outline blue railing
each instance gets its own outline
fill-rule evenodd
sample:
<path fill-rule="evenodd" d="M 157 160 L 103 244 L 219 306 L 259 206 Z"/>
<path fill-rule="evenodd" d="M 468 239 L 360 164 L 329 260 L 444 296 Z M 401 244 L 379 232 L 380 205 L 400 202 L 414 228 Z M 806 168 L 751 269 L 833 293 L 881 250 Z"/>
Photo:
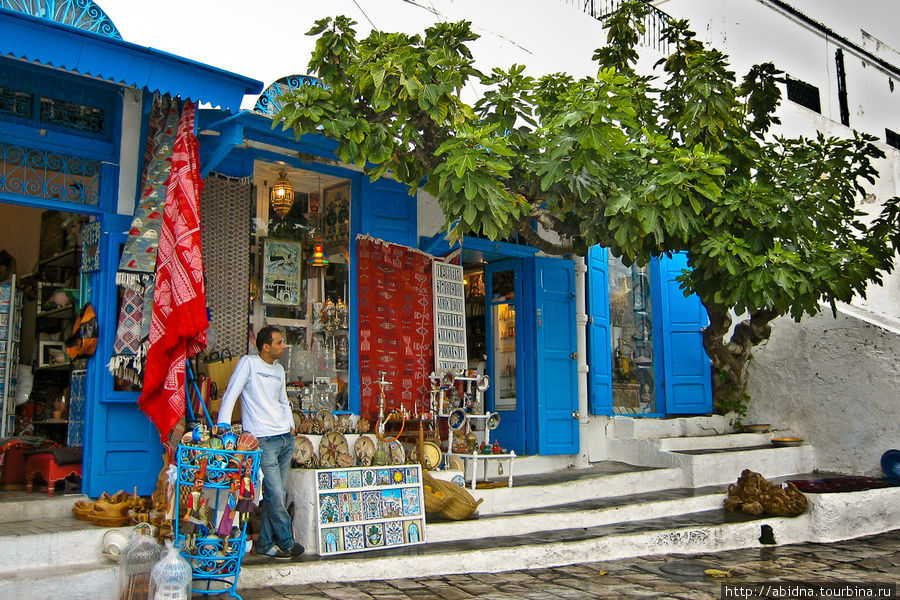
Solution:
<path fill-rule="evenodd" d="M 673 20 L 671 16 L 648 3 L 650 11 L 644 19 L 645 31 L 640 40 L 640 45 L 654 49 L 666 55 L 669 51 L 669 44 L 662 36 L 662 32 Z M 562 0 L 568 5 L 575 7 L 596 19 L 602 22 L 610 15 L 616 11 L 625 0 Z"/>

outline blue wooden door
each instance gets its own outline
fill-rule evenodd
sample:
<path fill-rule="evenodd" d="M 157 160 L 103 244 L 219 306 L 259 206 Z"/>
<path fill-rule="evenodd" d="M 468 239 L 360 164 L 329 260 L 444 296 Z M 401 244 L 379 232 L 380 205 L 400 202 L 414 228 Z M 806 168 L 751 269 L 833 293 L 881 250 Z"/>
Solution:
<path fill-rule="evenodd" d="M 489 409 L 498 413 L 501 418 L 499 426 L 491 435 L 504 448 L 523 455 L 528 452 L 526 420 L 529 414 L 525 380 L 529 370 L 525 368 L 527 364 L 524 354 L 525 325 L 521 258 L 489 262 L 485 267 L 485 310 L 486 318 L 487 362 L 486 370 L 492 382 L 487 391 L 486 404 Z"/>
<path fill-rule="evenodd" d="M 94 274 L 92 300 L 98 319 L 100 335 L 96 355 L 88 361 L 83 474 L 83 493 L 95 498 L 105 491 L 112 493 L 123 489 L 131 492 L 136 485 L 140 495 L 152 494 L 162 465 L 162 448 L 157 429 L 137 406 L 139 391 L 116 391 L 106 363 L 111 355 L 116 330 L 118 302 L 114 279 L 119 260 L 120 250 L 127 236 L 120 232 L 127 231 L 130 225 L 130 218 L 107 217 L 102 224 L 101 250 L 102 270 Z"/>
<path fill-rule="evenodd" d="M 666 414 L 703 414 L 712 412 L 712 394 L 710 361 L 702 345 L 702 328 L 708 324 L 707 312 L 696 295 L 684 296 L 676 279 L 687 267 L 687 254 L 678 253 L 669 258 L 664 256 L 659 259 L 654 285 L 654 292 L 658 294 L 661 317 L 658 321 L 662 331 L 663 361 L 663 382 Z"/>
<path fill-rule="evenodd" d="M 565 259 L 537 257 L 532 259 L 534 267 L 534 314 L 536 409 L 536 426 L 538 453 L 542 455 L 563 454 L 577 454 L 579 450 L 579 437 L 578 422 L 574 415 L 578 408 L 574 278 L 574 262 Z"/>
<path fill-rule="evenodd" d="M 358 234 L 366 235 L 413 248 L 417 248 L 417 214 L 416 195 L 410 196 L 408 187 L 393 180 L 381 179 L 371 183 L 368 178 L 352 172 L 342 170 L 333 174 L 349 177 L 351 184 L 351 232 L 349 294 L 350 324 L 349 330 L 350 350 L 349 392 L 348 405 L 351 411 L 358 413 L 360 409 L 359 338 L 357 290 L 357 247 L 355 241 Z"/>
<path fill-rule="evenodd" d="M 589 249 L 586 259 L 587 273 L 586 277 L 588 326 L 587 331 L 588 363 L 590 366 L 588 374 L 589 400 L 590 413 L 594 415 L 613 415 L 612 372 L 609 301 L 608 264 L 607 250 L 600 246 L 594 246 Z"/>

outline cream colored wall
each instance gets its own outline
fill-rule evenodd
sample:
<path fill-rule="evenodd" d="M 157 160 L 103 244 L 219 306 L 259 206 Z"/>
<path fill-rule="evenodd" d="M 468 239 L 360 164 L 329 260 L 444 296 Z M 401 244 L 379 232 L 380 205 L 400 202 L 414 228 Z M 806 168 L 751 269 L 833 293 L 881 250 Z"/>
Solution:
<path fill-rule="evenodd" d="M 0 223 L 4 224 L 0 236 L 0 249 L 5 249 L 14 257 L 17 262 L 18 275 L 21 276 L 32 271 L 38 259 L 41 218 L 42 211 L 39 209 L 4 203 L 0 203 Z"/>

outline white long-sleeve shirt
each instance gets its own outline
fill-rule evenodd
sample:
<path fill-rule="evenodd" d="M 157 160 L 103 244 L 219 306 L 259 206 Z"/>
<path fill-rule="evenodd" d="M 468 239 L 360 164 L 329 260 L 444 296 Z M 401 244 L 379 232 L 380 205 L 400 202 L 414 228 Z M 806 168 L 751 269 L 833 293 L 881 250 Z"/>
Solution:
<path fill-rule="evenodd" d="M 269 364 L 257 355 L 246 355 L 240 359 L 229 381 L 220 409 L 217 421 L 230 423 L 234 406 L 239 395 L 243 398 L 242 405 L 242 423 L 244 430 L 248 431 L 258 438 L 289 433 L 293 425 L 293 417 L 286 391 L 286 377 L 283 367 L 278 363 Z"/>

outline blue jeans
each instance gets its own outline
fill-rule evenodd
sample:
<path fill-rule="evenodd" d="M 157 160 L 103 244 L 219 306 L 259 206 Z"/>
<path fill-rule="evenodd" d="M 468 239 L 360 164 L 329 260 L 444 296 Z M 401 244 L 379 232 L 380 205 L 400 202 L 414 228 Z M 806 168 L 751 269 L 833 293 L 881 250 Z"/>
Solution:
<path fill-rule="evenodd" d="M 257 543 L 257 553 L 266 553 L 275 545 L 289 552 L 293 547 L 292 523 L 286 507 L 286 493 L 285 486 L 290 469 L 290 464 L 293 453 L 293 437 L 288 433 L 280 435 L 259 438 L 259 444 L 262 451 L 261 468 L 263 475 L 263 495 L 260 505 L 260 531 Z"/>

